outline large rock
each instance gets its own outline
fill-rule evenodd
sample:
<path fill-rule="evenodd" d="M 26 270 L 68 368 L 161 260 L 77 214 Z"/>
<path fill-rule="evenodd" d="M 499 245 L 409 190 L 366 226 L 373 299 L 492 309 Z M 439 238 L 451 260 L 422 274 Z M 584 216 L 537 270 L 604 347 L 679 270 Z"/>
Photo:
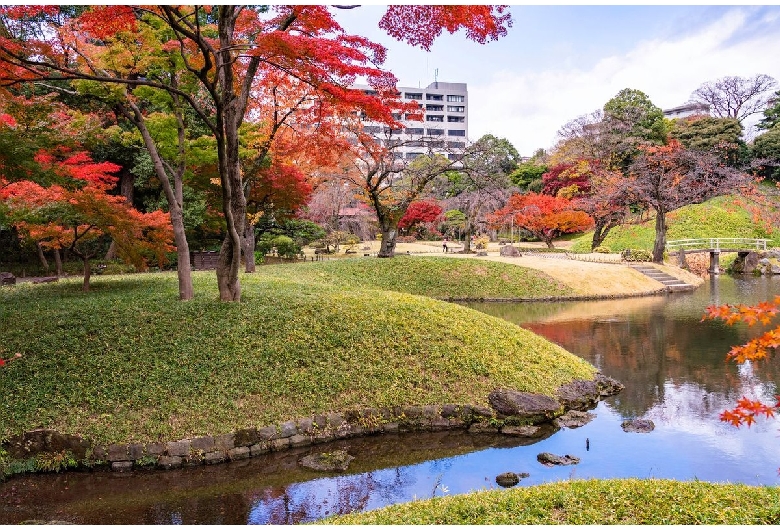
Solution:
<path fill-rule="evenodd" d="M 0 285 L 12 285 L 16 284 L 16 278 L 12 273 L 8 272 L 0 272 Z"/>
<path fill-rule="evenodd" d="M 737 257 L 734 261 L 732 267 L 733 272 L 749 274 L 756 270 L 759 264 L 760 255 L 755 252 L 750 252 L 748 253 L 739 253 Z"/>
<path fill-rule="evenodd" d="M 500 256 L 509 257 L 519 257 L 522 255 L 517 248 L 511 245 L 506 245 L 500 248 Z"/>
<path fill-rule="evenodd" d="M 299 464 L 304 467 L 318 471 L 346 471 L 350 463 L 355 458 L 343 450 L 337 450 L 329 453 L 319 453 L 308 455 L 299 460 Z"/>
<path fill-rule="evenodd" d="M 561 386 L 557 389 L 556 394 L 560 401 L 567 410 L 577 410 L 584 411 L 594 408 L 599 400 L 604 397 L 616 394 L 624 389 L 624 385 L 613 379 L 598 373 L 593 380 L 576 380 Z"/>
<path fill-rule="evenodd" d="M 500 415 L 533 421 L 544 420 L 549 420 L 560 414 L 563 408 L 559 401 L 549 396 L 506 389 L 496 389 L 489 394 L 488 400 L 492 408 L 497 411 Z"/>
<path fill-rule="evenodd" d="M 540 463 L 549 467 L 556 465 L 569 465 L 578 464 L 581 460 L 577 457 L 569 455 L 565 455 L 561 456 L 546 452 L 544 452 L 537 455 L 537 459 Z"/>
<path fill-rule="evenodd" d="M 635 419 L 623 421 L 621 425 L 622 429 L 626 432 L 647 433 L 653 431 L 655 426 L 653 420 L 641 419 Z"/>

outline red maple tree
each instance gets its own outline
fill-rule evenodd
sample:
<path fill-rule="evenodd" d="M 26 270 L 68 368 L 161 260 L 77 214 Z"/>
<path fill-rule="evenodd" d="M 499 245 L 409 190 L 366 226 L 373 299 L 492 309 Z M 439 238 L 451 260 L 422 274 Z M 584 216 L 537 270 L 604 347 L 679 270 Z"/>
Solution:
<path fill-rule="evenodd" d="M 561 197 L 554 197 L 542 194 L 529 193 L 524 195 L 516 194 L 511 197 L 505 207 L 495 211 L 489 218 L 489 222 L 494 226 L 498 227 L 507 226 L 512 218 L 515 227 L 526 230 L 547 244 L 548 248 L 554 248 L 552 241 L 563 234 L 581 232 L 593 227 L 593 219 L 586 213 L 577 209 L 571 200 Z"/>
<path fill-rule="evenodd" d="M 440 216 L 443 210 L 437 202 L 428 200 L 413 201 L 407 209 L 405 215 L 399 220 L 398 227 L 401 229 L 405 229 L 410 232 L 417 226 L 436 221 Z"/>

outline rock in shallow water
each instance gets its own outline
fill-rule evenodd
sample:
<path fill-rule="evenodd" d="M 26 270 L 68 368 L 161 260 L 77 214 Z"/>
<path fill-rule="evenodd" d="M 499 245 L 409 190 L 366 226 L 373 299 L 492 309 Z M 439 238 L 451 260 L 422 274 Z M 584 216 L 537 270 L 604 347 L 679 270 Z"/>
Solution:
<path fill-rule="evenodd" d="M 346 471 L 350 462 L 355 458 L 342 450 L 337 450 L 329 453 L 319 453 L 308 455 L 299 460 L 299 464 L 304 467 L 318 471 Z"/>
<path fill-rule="evenodd" d="M 547 466 L 562 465 L 571 465 L 580 463 L 580 458 L 573 456 L 569 455 L 565 455 L 561 456 L 546 452 L 537 455 L 537 460 L 542 464 Z"/>
<path fill-rule="evenodd" d="M 642 419 L 635 419 L 631 420 L 627 420 L 622 422 L 621 427 L 625 432 L 648 433 L 654 430 L 654 424 L 652 420 Z"/>
<path fill-rule="evenodd" d="M 508 488 L 517 485 L 522 478 L 526 478 L 531 475 L 527 473 L 522 473 L 506 472 L 499 474 L 496 478 L 496 482 L 500 487 Z"/>

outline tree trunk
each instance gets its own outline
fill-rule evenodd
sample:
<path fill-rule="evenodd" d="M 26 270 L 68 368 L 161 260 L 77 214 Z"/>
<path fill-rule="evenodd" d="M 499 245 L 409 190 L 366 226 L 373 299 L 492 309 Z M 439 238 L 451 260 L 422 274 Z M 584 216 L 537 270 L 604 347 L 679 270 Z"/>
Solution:
<path fill-rule="evenodd" d="M 91 266 L 89 257 L 82 257 L 84 273 L 84 277 L 83 281 L 82 290 L 84 292 L 89 292 L 90 288 Z"/>
<path fill-rule="evenodd" d="M 59 277 L 63 276 L 62 260 L 61 258 L 60 249 L 56 248 L 54 250 L 54 255 L 56 274 Z"/>
<path fill-rule="evenodd" d="M 132 110 L 132 114 L 123 109 L 125 116 L 135 124 L 141 134 L 154 166 L 155 173 L 162 185 L 168 204 L 174 236 L 174 243 L 177 249 L 177 270 L 180 301 L 193 299 L 194 293 L 192 283 L 189 250 L 184 224 L 183 211 L 183 185 L 182 181 L 184 170 L 181 164 L 173 176 L 173 186 L 157 147 L 147 127 L 140 109 L 131 102 L 127 102 Z M 180 124 L 179 136 L 181 141 L 183 134 Z"/>
<path fill-rule="evenodd" d="M 48 261 L 47 261 L 42 248 L 40 242 L 36 242 L 36 247 L 39 259 L 44 270 L 48 273 L 49 269 L 49 265 Z"/>
<path fill-rule="evenodd" d="M 134 191 L 134 187 L 135 175 L 126 168 L 123 168 L 119 174 L 120 182 L 120 195 L 124 197 L 127 203 L 132 206 Z M 104 259 L 107 260 L 113 260 L 117 259 L 117 250 L 115 242 L 112 240 Z"/>
<path fill-rule="evenodd" d="M 553 239 L 545 237 L 546 238 L 543 238 L 544 243 L 547 245 L 547 248 L 552 249 L 554 249 Z"/>
<path fill-rule="evenodd" d="M 247 273 L 252 273 L 256 272 L 255 249 L 256 244 L 255 231 L 255 224 L 248 222 L 247 223 L 244 240 L 244 249 L 245 271 Z"/>
<path fill-rule="evenodd" d="M 623 219 L 622 215 L 613 214 L 607 217 L 596 219 L 593 237 L 592 241 L 591 250 L 601 246 L 611 229 L 619 225 Z"/>
<path fill-rule="evenodd" d="M 652 261 L 655 263 L 663 263 L 663 256 L 665 248 L 667 227 L 665 221 L 665 211 L 662 209 L 658 209 L 656 215 L 656 220 L 655 229 L 656 235 L 654 244 Z"/>
<path fill-rule="evenodd" d="M 397 223 L 392 223 L 388 221 L 381 223 L 381 227 L 382 239 L 380 249 L 377 255 L 380 258 L 391 258 L 395 256 L 395 252 L 397 232 Z"/>

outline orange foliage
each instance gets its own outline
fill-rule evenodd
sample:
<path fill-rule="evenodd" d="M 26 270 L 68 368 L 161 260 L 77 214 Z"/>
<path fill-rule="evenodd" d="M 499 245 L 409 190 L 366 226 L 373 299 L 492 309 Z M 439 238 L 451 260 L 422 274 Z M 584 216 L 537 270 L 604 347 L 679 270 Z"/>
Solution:
<path fill-rule="evenodd" d="M 585 231 L 593 226 L 593 219 L 585 212 L 575 209 L 573 202 L 565 198 L 533 193 L 529 193 L 524 195 L 516 194 L 511 197 L 505 207 L 496 211 L 489 216 L 489 222 L 495 226 L 506 226 L 512 218 L 516 227 L 529 231 L 552 248 L 552 240 L 563 234 Z"/>
<path fill-rule="evenodd" d="M 771 302 L 764 302 L 751 306 L 741 304 L 714 306 L 708 307 L 702 320 L 721 320 L 730 325 L 740 322 L 745 322 L 751 326 L 757 323 L 767 326 L 780 311 L 780 295 Z M 741 363 L 763 359 L 780 347 L 780 325 L 743 345 L 732 347 L 726 358 Z M 755 422 L 757 417 L 763 415 L 768 418 L 774 417 L 774 412 L 780 410 L 780 396 L 776 396 L 777 401 L 774 405 L 770 405 L 744 397 L 740 399 L 734 409 L 724 411 L 720 416 L 721 421 L 727 422 L 738 427 L 742 425 L 750 426 Z"/>

